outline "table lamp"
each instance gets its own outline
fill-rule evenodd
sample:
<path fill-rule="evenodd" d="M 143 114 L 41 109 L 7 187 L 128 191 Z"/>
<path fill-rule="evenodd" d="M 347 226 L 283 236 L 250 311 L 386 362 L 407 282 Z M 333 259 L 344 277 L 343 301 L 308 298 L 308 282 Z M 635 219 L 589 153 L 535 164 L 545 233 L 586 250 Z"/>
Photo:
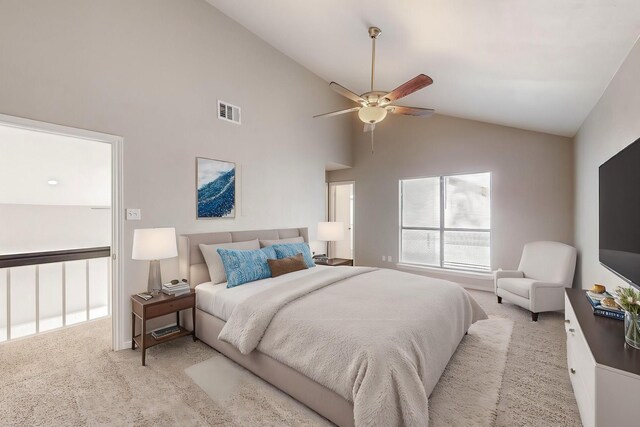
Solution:
<path fill-rule="evenodd" d="M 152 228 L 148 229 L 134 229 L 132 259 L 137 260 L 150 260 L 148 283 L 148 291 L 154 294 L 158 294 L 162 288 L 160 264 L 159 260 L 176 257 L 177 251 L 175 228 Z"/>
<path fill-rule="evenodd" d="M 327 242 L 327 255 L 329 255 L 329 242 L 332 242 L 344 240 L 344 222 L 318 222 L 317 236 L 318 240 Z"/>

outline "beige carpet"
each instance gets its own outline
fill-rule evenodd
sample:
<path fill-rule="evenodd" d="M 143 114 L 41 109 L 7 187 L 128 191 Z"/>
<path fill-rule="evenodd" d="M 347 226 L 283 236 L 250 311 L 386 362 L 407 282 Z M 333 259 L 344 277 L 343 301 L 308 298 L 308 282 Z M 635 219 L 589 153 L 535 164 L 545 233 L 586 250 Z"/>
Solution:
<path fill-rule="evenodd" d="M 249 375 L 250 387 L 244 387 L 223 405 L 219 405 L 185 373 L 185 369 L 216 356 L 216 352 L 203 343 L 184 338 L 150 349 L 147 354 L 148 367 L 140 367 L 140 351 L 109 352 L 111 322 L 107 319 L 0 345 L 0 425 L 193 425 L 234 426 L 261 425 L 283 426 L 314 425 L 325 422 L 286 395 Z M 514 322 L 511 340 L 506 356 L 506 368 L 499 388 L 495 420 L 485 425 L 506 426 L 579 426 L 580 422 L 566 369 L 563 317 L 559 313 L 541 314 L 539 323 L 531 323 L 528 312 L 507 304 L 498 305 L 493 294 L 471 291 L 473 295 L 490 315 L 507 318 Z M 469 370 L 470 387 L 478 387 L 474 370 Z M 445 399 L 455 407 L 463 403 L 453 397 Z M 483 353 L 476 360 L 490 359 L 494 355 Z M 227 379 L 220 377 L 220 385 Z"/>

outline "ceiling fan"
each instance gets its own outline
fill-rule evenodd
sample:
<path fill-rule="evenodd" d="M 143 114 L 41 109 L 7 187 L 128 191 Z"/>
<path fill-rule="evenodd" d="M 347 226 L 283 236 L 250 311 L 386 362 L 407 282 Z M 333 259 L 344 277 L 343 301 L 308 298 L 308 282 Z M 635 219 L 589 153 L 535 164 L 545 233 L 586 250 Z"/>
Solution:
<path fill-rule="evenodd" d="M 382 33 L 378 27 L 371 27 L 367 30 L 372 41 L 371 91 L 358 95 L 335 82 L 330 83 L 331 88 L 343 96 L 359 104 L 359 106 L 318 115 L 313 118 L 334 116 L 357 111 L 361 121 L 365 123 L 364 132 L 372 132 L 376 124 L 384 120 L 388 113 L 424 117 L 429 117 L 434 113 L 434 109 L 391 105 L 396 101 L 432 84 L 433 80 L 425 74 L 421 74 L 406 82 L 390 92 L 374 90 L 375 56 L 375 44 L 377 37 Z"/>

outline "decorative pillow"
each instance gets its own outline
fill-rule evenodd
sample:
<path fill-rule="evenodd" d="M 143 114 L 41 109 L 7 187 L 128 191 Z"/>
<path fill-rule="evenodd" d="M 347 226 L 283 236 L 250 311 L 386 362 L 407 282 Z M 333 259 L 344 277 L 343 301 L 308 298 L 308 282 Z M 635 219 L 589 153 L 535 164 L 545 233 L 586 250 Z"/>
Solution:
<path fill-rule="evenodd" d="M 300 236 L 299 237 L 287 238 L 276 240 L 259 240 L 260 245 L 262 248 L 267 247 L 269 247 L 276 244 L 297 243 L 302 243 L 304 242 L 304 238 Z"/>
<path fill-rule="evenodd" d="M 296 255 L 300 252 L 302 254 L 306 263 L 309 268 L 315 267 L 315 263 L 314 263 L 309 245 L 306 243 L 290 243 L 286 244 L 277 244 L 272 246 L 275 250 L 278 259 L 290 257 Z"/>
<path fill-rule="evenodd" d="M 208 268 L 210 277 L 213 284 L 218 284 L 227 281 L 222 261 L 217 251 L 218 248 L 250 250 L 255 250 L 260 249 L 258 238 L 254 240 L 241 242 L 214 244 L 200 244 L 199 246 Z"/>
<path fill-rule="evenodd" d="M 301 270 L 308 269 L 307 265 L 301 252 L 295 256 L 279 259 L 269 259 L 267 260 L 271 273 L 271 277 L 277 277 L 292 272 Z"/>
<path fill-rule="evenodd" d="M 227 279 L 227 288 L 231 288 L 237 286 L 250 282 L 266 278 L 271 277 L 271 272 L 269 268 L 267 254 L 262 250 L 241 250 L 218 248 L 217 251 L 223 263 Z"/>
<path fill-rule="evenodd" d="M 274 248 L 271 246 L 270 246 L 259 249 L 265 253 L 268 259 L 272 259 L 273 260 L 277 259 L 277 255 Z"/>

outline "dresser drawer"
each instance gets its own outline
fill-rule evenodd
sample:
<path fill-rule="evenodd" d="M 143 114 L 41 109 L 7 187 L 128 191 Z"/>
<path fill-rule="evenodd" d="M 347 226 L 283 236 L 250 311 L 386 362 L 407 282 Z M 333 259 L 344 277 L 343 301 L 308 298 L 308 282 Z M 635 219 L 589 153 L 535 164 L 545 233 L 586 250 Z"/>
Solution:
<path fill-rule="evenodd" d="M 168 302 L 150 306 L 146 308 L 146 318 L 149 319 L 176 312 L 176 311 L 194 307 L 195 303 L 195 295 L 191 294 L 193 295 Z"/>
<path fill-rule="evenodd" d="M 567 365 L 570 378 L 580 413 L 583 425 L 586 427 L 595 427 L 595 381 L 596 367 L 588 346 L 584 337 L 576 316 L 571 305 L 566 299 L 565 310 L 565 322 L 567 353 Z"/>
<path fill-rule="evenodd" d="M 595 400 L 593 394 L 594 388 L 591 388 L 586 384 L 592 381 L 595 375 L 595 366 L 590 366 L 586 365 L 581 357 L 577 337 L 568 332 L 567 337 L 567 362 L 570 379 L 583 424 L 586 427 L 593 427 L 595 424 Z"/>

